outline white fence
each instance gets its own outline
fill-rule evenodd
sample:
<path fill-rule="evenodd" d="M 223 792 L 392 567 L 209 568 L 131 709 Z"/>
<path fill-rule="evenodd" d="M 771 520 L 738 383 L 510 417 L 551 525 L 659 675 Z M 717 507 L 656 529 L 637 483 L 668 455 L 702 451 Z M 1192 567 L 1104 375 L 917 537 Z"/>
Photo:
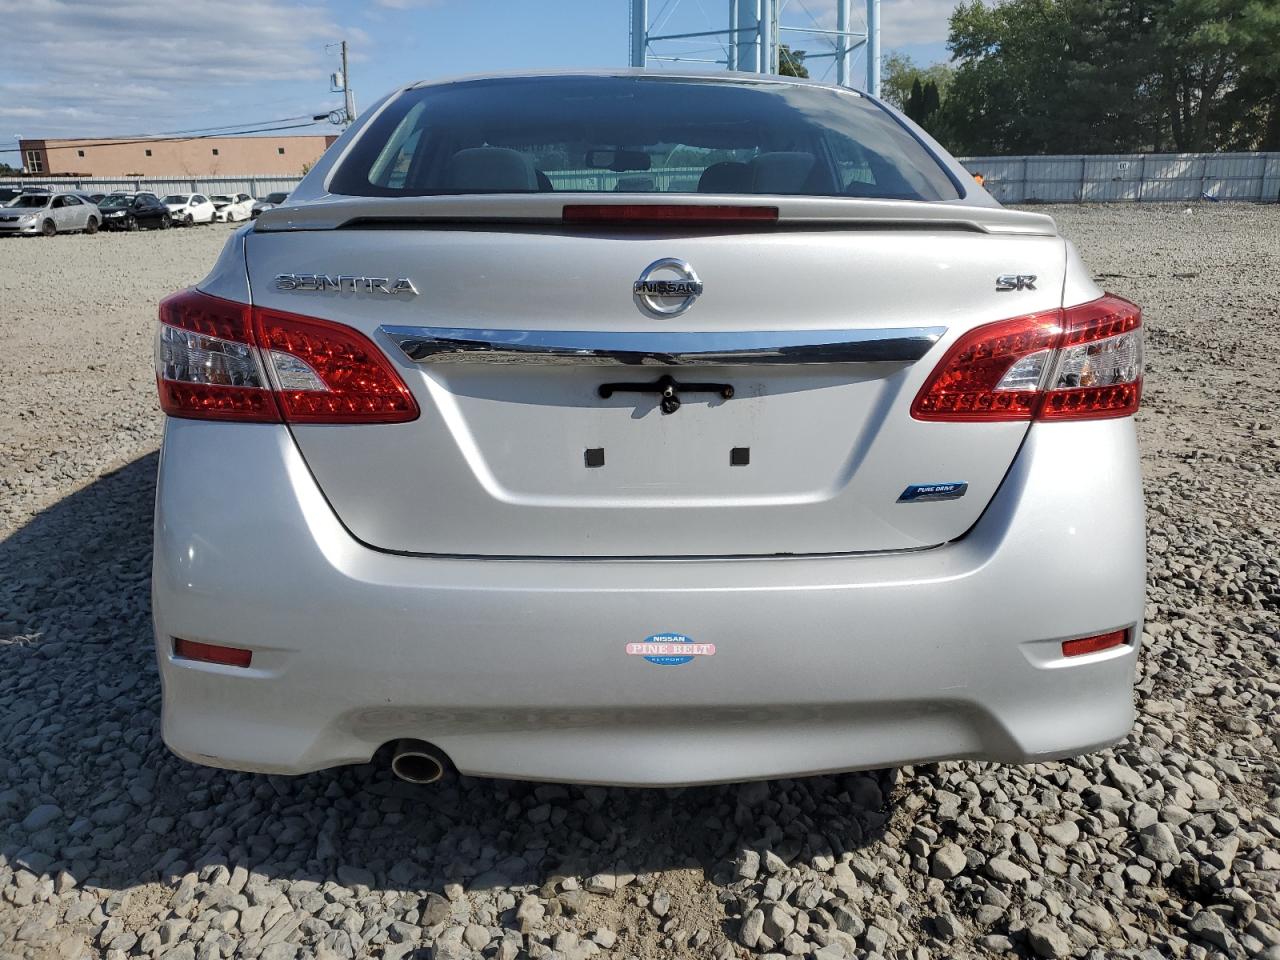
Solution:
<path fill-rule="evenodd" d="M 57 177 L 31 177 L 20 179 L 0 179 L 0 186 L 47 186 L 56 190 L 81 190 L 92 193 L 119 191 L 148 191 L 160 196 L 183 193 L 222 194 L 247 193 L 258 199 L 272 192 L 288 192 L 300 182 L 300 177 L 258 175 L 236 176 L 139 178 L 135 177 L 105 178 Z"/>
<path fill-rule="evenodd" d="M 961 160 L 969 172 L 982 174 L 987 190 L 1004 203 L 1045 202 L 1186 201 L 1206 196 L 1218 200 L 1280 202 L 1280 153 L 1219 153 L 1215 154 L 1161 154 L 975 157 Z M 235 176 L 143 178 L 100 178 L 54 177 L 0 180 L 0 186 L 37 185 L 90 191 L 145 190 L 160 195 L 195 192 L 213 194 L 246 192 L 255 197 L 291 190 L 301 178 L 251 175 Z M 599 190 L 632 189 L 695 191 L 700 167 L 654 170 L 641 176 L 594 170 L 552 172 L 549 176 L 558 190 Z"/>
<path fill-rule="evenodd" d="M 1280 202 L 1280 153 L 1245 153 L 980 157 L 964 158 L 961 162 L 972 173 L 983 175 L 985 188 L 1002 203 L 1048 202 L 1171 201 L 1196 200 L 1206 196 L 1216 200 Z"/>

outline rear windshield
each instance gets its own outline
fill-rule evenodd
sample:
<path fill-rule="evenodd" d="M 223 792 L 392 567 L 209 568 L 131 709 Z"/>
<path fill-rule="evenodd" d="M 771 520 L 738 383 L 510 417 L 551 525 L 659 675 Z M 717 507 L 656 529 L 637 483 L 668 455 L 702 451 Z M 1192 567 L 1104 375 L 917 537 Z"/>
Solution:
<path fill-rule="evenodd" d="M 958 198 L 957 185 L 923 144 L 882 107 L 851 92 L 795 84 L 641 77 L 543 77 L 479 80 L 411 90 L 399 96 L 373 121 L 335 172 L 328 187 L 332 193 L 365 196 L 399 196 L 549 192 L 779 194 L 935 201 Z"/>

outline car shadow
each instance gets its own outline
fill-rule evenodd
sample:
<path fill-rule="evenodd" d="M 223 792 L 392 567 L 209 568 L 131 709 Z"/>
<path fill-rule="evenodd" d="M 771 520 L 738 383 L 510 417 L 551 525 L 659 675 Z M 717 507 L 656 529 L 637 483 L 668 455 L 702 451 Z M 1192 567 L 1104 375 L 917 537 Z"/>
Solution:
<path fill-rule="evenodd" d="M 892 771 L 680 789 L 629 789 L 518 782 L 456 776 L 426 787 L 404 783 L 391 776 L 383 751 L 372 763 L 290 778 L 225 771 L 192 765 L 170 754 L 159 737 L 160 688 L 150 635 L 149 590 L 152 512 L 157 455 L 153 452 L 57 501 L 0 542 L 0 729 L 6 731 L 0 753 L 0 860 L 50 878 L 65 870 L 79 883 L 117 891 L 156 881 L 174 884 L 186 873 L 226 864 L 264 877 L 423 893 L 459 883 L 467 890 L 553 886 L 563 877 L 652 873 L 692 867 L 717 884 L 735 883 L 739 862 L 765 850 L 790 862 L 838 860 L 882 835 L 891 812 Z"/>

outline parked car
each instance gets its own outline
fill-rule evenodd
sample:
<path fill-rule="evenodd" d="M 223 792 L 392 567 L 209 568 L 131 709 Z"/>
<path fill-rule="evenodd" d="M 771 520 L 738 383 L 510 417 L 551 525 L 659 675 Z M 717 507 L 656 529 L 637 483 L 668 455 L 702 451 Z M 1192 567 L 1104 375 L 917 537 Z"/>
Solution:
<path fill-rule="evenodd" d="M 251 212 L 251 217 L 256 219 L 261 213 L 274 208 L 285 203 L 288 196 L 287 192 L 274 192 L 261 199 L 255 200 L 252 205 Z"/>
<path fill-rule="evenodd" d="M 219 222 L 236 222 L 250 219 L 252 207 L 254 200 L 250 195 L 243 193 L 228 195 L 214 195 L 210 197 L 215 209 L 215 219 Z"/>
<path fill-rule="evenodd" d="M 173 223 L 188 226 L 197 223 L 213 223 L 216 212 L 215 206 L 205 195 L 197 194 L 172 194 L 163 198 L 163 203 L 168 207 Z"/>
<path fill-rule="evenodd" d="M 96 233 L 104 217 L 98 207 L 79 194 L 71 193 L 24 192 L 12 200 L 9 205 L 0 210 L 0 234 L 40 234 L 51 236 L 64 232 Z"/>
<path fill-rule="evenodd" d="M 153 194 L 145 191 L 131 195 L 116 193 L 105 197 L 100 205 L 103 226 L 115 230 L 136 230 L 142 228 L 167 229 L 171 226 L 171 218 L 168 208 Z"/>
<path fill-rule="evenodd" d="M 208 278 L 160 304 L 156 375 L 166 420 L 155 516 L 153 607 L 166 743 L 195 763 L 285 774 L 368 760 L 384 747 L 399 777 L 429 782 L 451 764 L 464 773 L 556 781 L 665 785 L 789 776 L 957 758 L 1033 763 L 1095 749 L 1129 733 L 1144 608 L 1144 511 L 1134 424 L 1142 383 L 1141 309 L 1101 290 L 1048 215 L 1004 209 L 920 127 L 868 94 L 786 78 L 622 72 L 490 78 L 406 86 L 350 128 L 291 194 L 289 204 L 234 235 Z M 702 167 L 692 191 L 672 192 L 665 164 Z M 615 192 L 615 172 L 647 170 L 651 191 Z M 546 186 L 584 168 L 605 171 L 559 194 Z"/>

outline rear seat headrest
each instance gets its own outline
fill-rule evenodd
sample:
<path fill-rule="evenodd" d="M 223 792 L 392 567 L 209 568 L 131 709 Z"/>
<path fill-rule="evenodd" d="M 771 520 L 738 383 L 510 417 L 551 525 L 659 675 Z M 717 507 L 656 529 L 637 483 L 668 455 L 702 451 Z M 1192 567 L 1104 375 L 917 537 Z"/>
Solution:
<path fill-rule="evenodd" d="M 753 169 L 752 192 L 763 194 L 791 194 L 804 192 L 807 179 L 815 166 L 815 157 L 809 153 L 794 151 L 781 151 L 760 154 L 750 162 Z"/>
<path fill-rule="evenodd" d="M 445 177 L 445 182 L 450 189 L 518 192 L 537 191 L 539 187 L 533 161 L 525 154 L 513 149 L 496 147 L 474 147 L 459 150 L 448 161 Z"/>

